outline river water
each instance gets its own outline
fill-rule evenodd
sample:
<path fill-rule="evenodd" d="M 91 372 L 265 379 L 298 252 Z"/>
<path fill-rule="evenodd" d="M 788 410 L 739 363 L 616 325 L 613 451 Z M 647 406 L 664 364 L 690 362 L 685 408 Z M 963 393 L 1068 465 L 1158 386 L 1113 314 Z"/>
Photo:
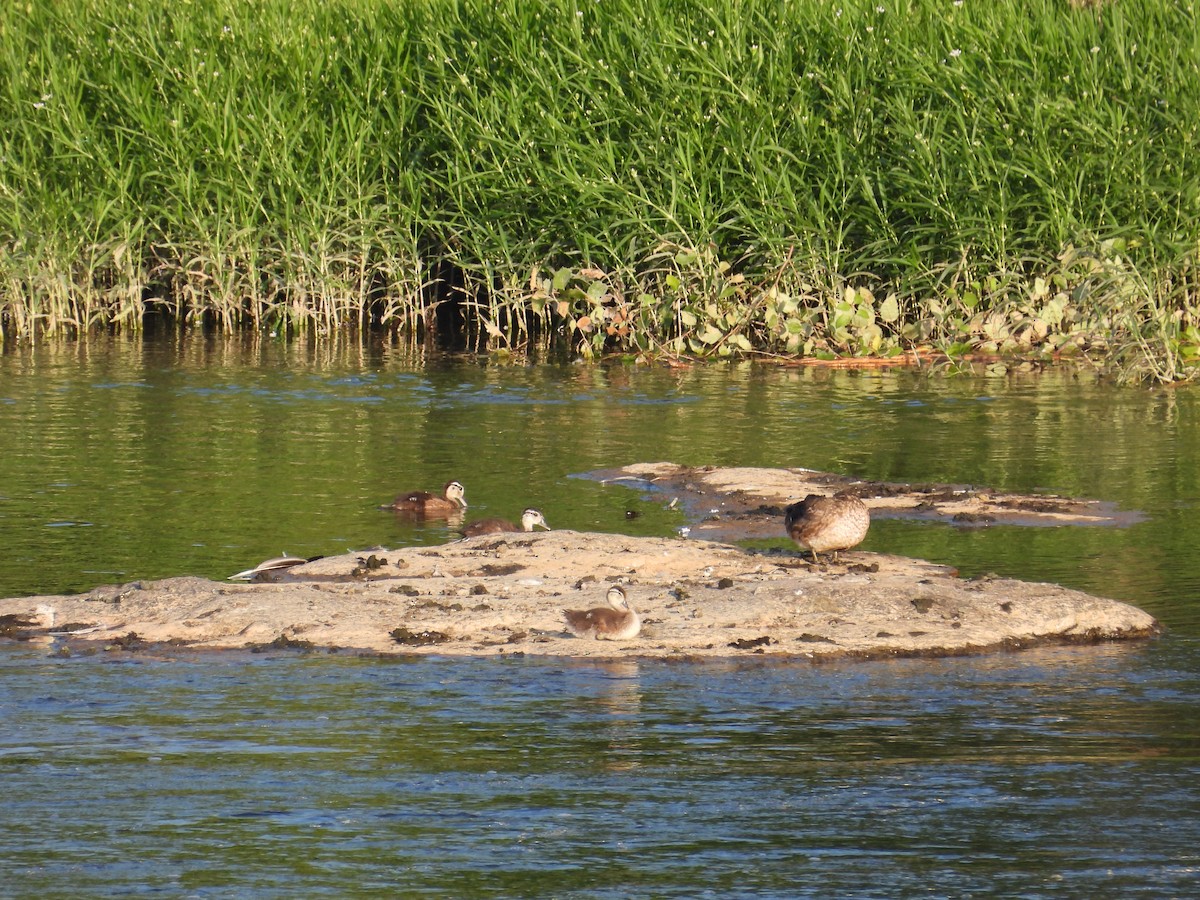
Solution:
<path fill-rule="evenodd" d="M 0 360 L 0 596 L 82 590 L 104 583 L 181 574 L 222 577 L 284 550 L 305 555 L 447 540 L 445 525 L 417 526 L 374 508 L 401 490 L 463 480 L 474 514 L 512 516 L 535 504 L 555 527 L 668 535 L 688 522 L 662 498 L 575 476 L 635 461 L 810 467 L 874 479 L 948 482 L 1104 498 L 1138 519 L 1126 527 L 961 527 L 902 520 L 876 521 L 863 549 L 918 555 L 962 570 L 1048 580 L 1127 600 L 1157 615 L 1167 631 L 1153 642 L 957 659 L 851 663 L 375 659 L 328 653 L 305 655 L 96 653 L 59 658 L 29 644 L 0 644 L 1 896 L 854 896 L 1200 896 L 1200 562 L 1196 562 L 1200 429 L 1195 392 L 1112 387 L 1073 370 L 982 376 L 947 371 L 832 372 L 745 365 L 679 369 L 441 359 L 419 363 L 396 347 L 244 341 L 116 340 L 9 350 Z"/>

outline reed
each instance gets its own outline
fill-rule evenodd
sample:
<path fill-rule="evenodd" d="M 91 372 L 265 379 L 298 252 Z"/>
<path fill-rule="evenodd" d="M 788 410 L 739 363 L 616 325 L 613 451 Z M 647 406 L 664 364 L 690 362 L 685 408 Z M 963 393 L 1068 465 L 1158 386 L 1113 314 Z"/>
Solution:
<path fill-rule="evenodd" d="M 777 0 L 617 0 L 601 3 L 470 0 L 286 0 L 123 3 L 107 0 L 30 4 L 3 0 L 0 36 L 0 332 L 6 341 L 103 327 L 137 328 L 148 313 L 170 315 L 183 326 L 325 331 L 380 326 L 417 339 L 430 331 L 441 308 L 477 348 L 522 348 L 559 340 L 584 353 L 886 355 L 921 349 L 1050 355 L 1082 351 L 1119 370 L 1165 380 L 1191 376 L 1200 347 L 1200 306 L 1195 279 L 1200 203 L 1200 33 L 1191 4 L 1127 0 L 1084 6 L 1065 0 L 853 0 L 839 4 Z"/>

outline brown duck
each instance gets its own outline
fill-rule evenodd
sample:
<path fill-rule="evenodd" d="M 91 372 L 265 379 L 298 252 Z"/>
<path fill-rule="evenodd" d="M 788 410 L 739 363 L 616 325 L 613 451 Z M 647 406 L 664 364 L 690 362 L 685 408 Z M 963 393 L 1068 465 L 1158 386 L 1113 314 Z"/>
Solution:
<path fill-rule="evenodd" d="M 441 496 L 423 491 L 415 491 L 398 495 L 392 503 L 381 508 L 413 513 L 429 516 L 444 516 L 466 508 L 465 490 L 462 484 L 457 481 L 450 481 L 445 485 Z"/>
<path fill-rule="evenodd" d="M 789 505 L 785 512 L 785 527 L 790 537 L 801 547 L 811 550 L 814 563 L 818 561 L 818 553 L 830 552 L 835 562 L 837 551 L 856 547 L 866 536 L 870 522 L 869 507 L 858 497 L 845 491 L 830 497 L 810 494 L 803 500 Z"/>
<path fill-rule="evenodd" d="M 612 585 L 607 592 L 608 607 L 598 607 L 587 610 L 564 610 L 563 614 L 569 631 L 580 637 L 592 637 L 598 640 L 626 640 L 634 638 L 639 634 L 641 627 L 640 617 L 630 606 L 624 589 L 617 585 Z"/>
<path fill-rule="evenodd" d="M 508 520 L 500 518 L 491 518 L 478 520 L 467 525 L 462 531 L 467 538 L 485 534 L 511 532 L 532 532 L 537 526 L 547 530 L 551 530 L 541 512 L 532 508 L 528 508 L 523 511 L 520 524 L 516 524 Z"/>

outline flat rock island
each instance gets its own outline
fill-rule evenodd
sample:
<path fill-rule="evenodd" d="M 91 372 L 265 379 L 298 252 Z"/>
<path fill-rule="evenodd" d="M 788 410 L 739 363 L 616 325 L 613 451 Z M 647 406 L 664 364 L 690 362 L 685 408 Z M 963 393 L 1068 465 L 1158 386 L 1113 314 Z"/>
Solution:
<path fill-rule="evenodd" d="M 554 531 L 482 535 L 445 544 L 326 557 L 262 576 L 272 581 L 245 584 L 184 577 L 100 587 L 86 594 L 0 599 L 0 629 L 9 638 L 49 642 L 65 653 L 79 647 L 212 649 L 311 648 L 386 654 L 429 653 L 463 655 L 530 654 L 581 657 L 732 657 L 755 654 L 814 659 L 968 654 L 1049 644 L 1098 642 L 1148 637 L 1159 629 L 1153 617 L 1129 605 L 1057 586 L 999 578 L 961 579 L 951 568 L 894 556 L 853 550 L 841 553 L 837 562 L 814 564 L 792 551 L 755 551 L 721 543 L 675 537 L 633 537 L 616 534 Z M 610 586 L 620 584 L 643 624 L 636 638 L 617 641 L 573 636 L 564 626 L 562 610 L 603 606 Z"/>

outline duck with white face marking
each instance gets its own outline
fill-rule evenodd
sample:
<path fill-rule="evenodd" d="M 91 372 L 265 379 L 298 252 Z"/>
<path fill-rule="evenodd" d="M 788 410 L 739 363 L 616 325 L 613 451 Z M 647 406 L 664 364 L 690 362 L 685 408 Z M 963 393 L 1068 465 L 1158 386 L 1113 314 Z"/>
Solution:
<path fill-rule="evenodd" d="M 466 509 L 465 490 L 459 481 L 449 481 L 444 487 L 441 495 L 423 491 L 414 491 L 398 495 L 392 503 L 380 508 L 430 517 L 444 517 Z"/>
<path fill-rule="evenodd" d="M 811 551 L 814 563 L 819 562 L 818 553 L 831 552 L 833 561 L 837 561 L 837 551 L 852 548 L 862 542 L 869 528 L 870 516 L 868 507 L 857 495 L 842 491 L 832 497 L 810 494 L 803 500 L 789 505 L 785 511 L 785 529 L 794 542 L 800 547 Z"/>
<path fill-rule="evenodd" d="M 628 640 L 637 636 L 641 629 L 641 620 L 636 611 L 630 606 L 625 590 L 620 585 L 612 585 L 607 592 L 608 607 L 598 607 L 586 610 L 564 610 L 563 614 L 569 631 L 579 637 L 590 637 L 600 640 Z"/>
<path fill-rule="evenodd" d="M 516 524 L 503 518 L 488 518 L 469 523 L 462 531 L 467 538 L 485 534 L 512 532 L 532 532 L 537 526 L 546 530 L 551 530 L 543 515 L 539 510 L 532 508 L 526 508 L 523 512 L 520 524 Z"/>

